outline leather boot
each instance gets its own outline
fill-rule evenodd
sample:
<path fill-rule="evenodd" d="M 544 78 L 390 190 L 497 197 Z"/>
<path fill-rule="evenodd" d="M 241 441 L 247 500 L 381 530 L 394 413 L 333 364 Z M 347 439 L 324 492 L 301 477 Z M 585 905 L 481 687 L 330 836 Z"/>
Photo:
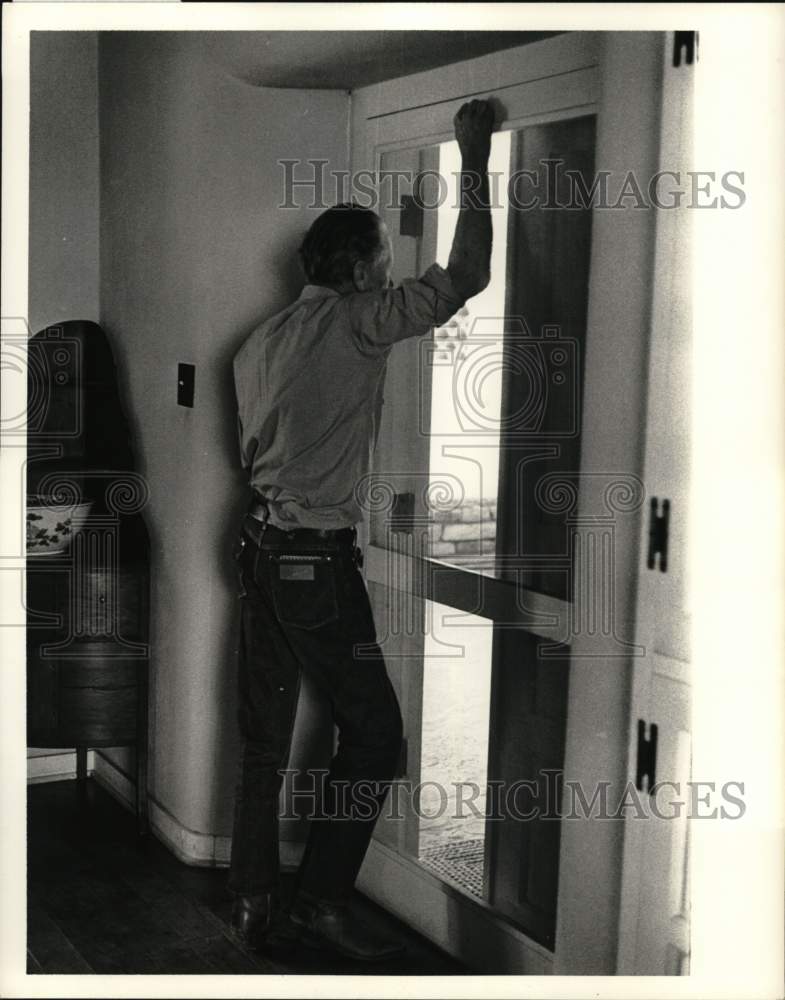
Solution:
<path fill-rule="evenodd" d="M 401 954 L 405 949 L 403 943 L 387 940 L 362 922 L 350 910 L 347 904 L 315 899 L 301 894 L 296 900 L 290 912 L 290 922 L 299 929 L 301 942 L 310 947 L 329 952 L 357 961 L 365 962 L 384 961 Z"/>
<path fill-rule="evenodd" d="M 275 892 L 255 895 L 245 896 L 239 895 L 235 897 L 232 910 L 231 925 L 234 936 L 246 947 L 252 950 L 257 950 L 262 946 L 278 911 L 278 898 Z"/>

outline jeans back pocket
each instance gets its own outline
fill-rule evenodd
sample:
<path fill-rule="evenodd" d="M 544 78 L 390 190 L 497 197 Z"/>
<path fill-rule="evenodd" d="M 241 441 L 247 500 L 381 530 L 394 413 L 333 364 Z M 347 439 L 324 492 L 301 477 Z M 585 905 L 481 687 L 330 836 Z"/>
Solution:
<path fill-rule="evenodd" d="M 312 553 L 269 553 L 270 583 L 273 601 L 277 617 L 282 624 L 308 629 L 315 629 L 336 620 L 339 615 L 336 582 L 336 554 Z"/>

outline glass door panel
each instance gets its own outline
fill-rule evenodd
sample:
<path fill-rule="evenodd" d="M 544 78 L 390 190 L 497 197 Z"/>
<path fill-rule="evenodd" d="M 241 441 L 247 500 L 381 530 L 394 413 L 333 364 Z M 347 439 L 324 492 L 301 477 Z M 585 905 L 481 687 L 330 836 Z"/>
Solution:
<path fill-rule="evenodd" d="M 565 600 L 572 600 L 571 522 L 577 510 L 592 215 L 580 193 L 590 188 L 594 167 L 595 117 L 587 117 L 527 127 L 516 134 L 513 153 L 516 209 L 509 214 L 504 403 L 506 421 L 501 462 L 506 495 L 498 510 L 499 551 L 507 555 L 506 568 L 514 573 L 521 586 Z"/>
<path fill-rule="evenodd" d="M 485 821 L 488 763 L 488 744 L 493 644 L 493 623 L 477 616 L 458 613 L 448 606 L 427 601 L 428 630 L 425 636 L 420 759 L 420 791 L 417 810 L 419 819 L 418 859 L 430 870 L 468 892 L 481 898 L 484 894 Z"/>
<path fill-rule="evenodd" d="M 526 930 L 529 935 L 549 947 L 554 943 L 558 881 L 560 830 L 560 773 L 564 762 L 569 672 L 569 647 L 543 649 L 539 639 L 526 631 L 496 628 L 488 774 L 490 792 L 486 834 L 485 893 L 492 905 Z"/>
<path fill-rule="evenodd" d="M 496 532 L 503 380 L 508 218 L 507 180 L 509 173 L 512 132 L 501 132 L 493 135 L 488 171 L 495 180 L 492 201 L 494 237 L 491 262 L 491 280 L 486 289 L 472 299 L 442 328 L 435 330 L 432 349 L 428 356 L 431 378 L 429 425 L 430 432 L 429 485 L 431 523 L 424 555 L 479 573 L 495 574 Z M 457 141 L 438 146 L 439 171 L 444 183 L 442 200 L 437 211 L 436 260 L 446 268 L 458 215 L 458 188 L 461 164 Z"/>
<path fill-rule="evenodd" d="M 400 549 L 476 573 L 512 579 L 528 588 L 568 601 L 572 566 L 568 521 L 575 508 L 560 502 L 565 490 L 577 497 L 592 212 L 585 204 L 594 165 L 594 115 L 493 134 L 490 164 L 494 236 L 490 284 L 429 339 L 400 345 L 392 355 L 388 383 L 417 378 L 417 384 L 387 410 L 387 449 L 395 474 L 385 479 L 390 504 L 371 514 L 371 539 L 380 546 Z M 420 149 L 396 150 L 381 155 L 381 191 L 401 195 L 385 201 L 383 214 L 394 240 L 396 281 L 421 273 L 435 261 L 446 267 L 458 213 L 459 150 L 453 141 Z"/>

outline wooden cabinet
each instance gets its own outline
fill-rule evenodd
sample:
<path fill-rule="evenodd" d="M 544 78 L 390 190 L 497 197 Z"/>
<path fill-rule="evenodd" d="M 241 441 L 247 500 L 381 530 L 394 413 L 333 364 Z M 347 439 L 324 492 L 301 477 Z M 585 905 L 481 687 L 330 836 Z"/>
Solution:
<path fill-rule="evenodd" d="M 84 777 L 84 760 L 87 748 L 135 745 L 137 761 L 137 813 L 141 829 L 146 825 L 147 715 L 149 656 L 149 580 L 147 536 L 141 519 L 125 519 L 91 518 L 63 555 L 28 557 L 26 602 L 28 618 L 27 641 L 27 742 L 30 747 L 77 747 L 80 777 Z"/>
<path fill-rule="evenodd" d="M 87 748 L 136 746 L 137 813 L 140 830 L 146 830 L 147 714 L 149 654 L 149 539 L 141 512 L 148 495 L 145 482 L 135 471 L 128 424 L 121 407 L 112 351 L 105 333 L 95 324 L 73 320 L 42 331 L 30 340 L 27 490 L 36 505 L 60 495 L 92 505 L 88 519 L 61 553 L 29 550 L 27 560 L 27 746 L 41 748 L 77 748 L 77 777 L 85 778 Z"/>

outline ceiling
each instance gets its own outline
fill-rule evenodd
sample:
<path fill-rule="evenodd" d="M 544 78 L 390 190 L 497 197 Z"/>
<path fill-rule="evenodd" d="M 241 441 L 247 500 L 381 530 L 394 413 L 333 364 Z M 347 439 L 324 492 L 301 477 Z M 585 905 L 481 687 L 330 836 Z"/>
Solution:
<path fill-rule="evenodd" d="M 349 90 L 550 37 L 558 32 L 389 30 L 385 31 L 243 31 L 177 32 L 188 45 L 198 46 L 205 58 L 212 60 L 236 77 L 258 86 Z"/>

